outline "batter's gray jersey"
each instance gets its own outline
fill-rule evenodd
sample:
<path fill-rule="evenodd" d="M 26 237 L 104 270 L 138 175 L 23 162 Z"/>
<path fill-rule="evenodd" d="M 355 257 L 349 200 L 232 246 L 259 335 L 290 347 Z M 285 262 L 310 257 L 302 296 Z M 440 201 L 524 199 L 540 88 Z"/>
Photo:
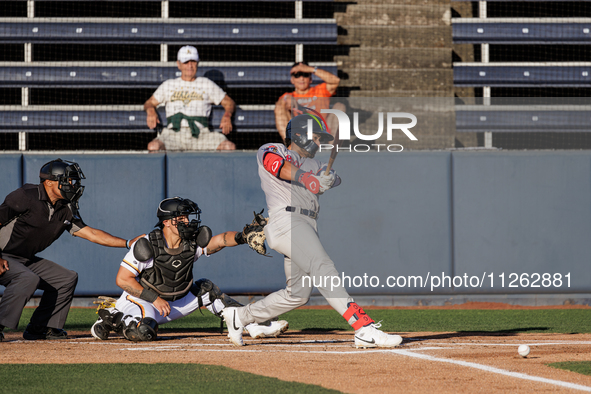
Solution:
<path fill-rule="evenodd" d="M 288 206 L 292 206 L 310 210 L 314 212 L 319 212 L 319 197 L 308 190 L 302 185 L 296 182 L 287 181 L 275 176 L 265 169 L 263 161 L 268 153 L 272 153 L 278 155 L 286 161 L 306 172 L 312 171 L 316 175 L 322 167 L 322 163 L 317 160 L 309 158 L 303 158 L 296 152 L 288 149 L 282 144 L 269 143 L 262 146 L 257 153 L 258 171 L 261 182 L 262 189 L 265 193 L 269 214 L 285 209 Z M 279 175 L 280 169 L 277 170 Z"/>
<path fill-rule="evenodd" d="M 275 174 L 279 175 L 282 167 L 287 162 L 303 171 L 318 174 L 326 168 L 320 161 L 309 158 L 303 158 L 297 153 L 279 144 L 265 144 L 257 152 L 258 169 L 262 188 L 265 193 L 268 206 L 270 219 L 264 230 L 268 246 L 284 256 L 284 269 L 286 276 L 286 288 L 272 293 L 263 299 L 237 309 L 238 316 L 244 324 L 252 322 L 264 322 L 296 308 L 306 303 L 312 291 L 311 283 L 305 284 L 303 277 L 325 278 L 340 277 L 339 273 L 321 243 L 317 231 L 317 222 L 313 217 L 296 209 L 288 212 L 285 208 L 289 206 L 319 212 L 319 197 L 298 183 L 280 179 Z M 319 291 L 339 314 L 343 315 L 348 309 L 349 296 L 344 286 L 333 286 L 325 281 L 323 285 L 318 286 Z M 269 160 L 271 153 L 283 159 Z M 339 185 L 340 179 L 335 175 L 335 185 Z M 264 165 L 267 158 L 269 170 Z"/>

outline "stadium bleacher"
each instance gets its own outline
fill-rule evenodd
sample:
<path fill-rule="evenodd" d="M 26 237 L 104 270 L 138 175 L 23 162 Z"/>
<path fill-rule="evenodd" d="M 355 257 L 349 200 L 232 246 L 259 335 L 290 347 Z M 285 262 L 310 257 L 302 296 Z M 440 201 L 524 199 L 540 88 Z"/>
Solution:
<path fill-rule="evenodd" d="M 101 2 L 90 0 L 20 0 L 9 2 L 16 11 L 0 13 L 0 39 L 8 54 L 0 59 L 0 87 L 7 98 L 0 101 L 0 115 L 7 121 L 0 126 L 2 150 L 28 149 L 27 134 L 123 133 L 131 144 L 120 144 L 113 135 L 108 149 L 141 149 L 156 134 L 143 125 L 145 116 L 140 105 L 161 82 L 179 76 L 174 60 L 180 45 L 191 44 L 197 46 L 203 55 L 197 74 L 214 80 L 238 103 L 238 110 L 233 120 L 236 137 L 267 138 L 274 133 L 273 104 L 280 94 L 292 89 L 287 72 L 294 61 L 306 60 L 333 73 L 339 72 L 333 55 L 348 53 L 334 48 L 359 46 L 359 60 L 338 56 L 343 89 L 366 91 L 355 97 L 365 97 L 374 90 L 378 95 L 403 86 L 407 92 L 420 85 L 413 97 L 423 94 L 439 94 L 439 83 L 460 98 L 465 93 L 486 98 L 513 95 L 524 97 L 548 94 L 558 97 L 588 97 L 591 90 L 591 28 L 590 1 L 558 0 L 486 1 L 452 0 L 452 12 L 441 19 L 437 11 L 421 20 L 424 10 L 445 8 L 440 1 L 407 2 L 403 5 L 384 2 L 335 2 L 331 0 L 275 1 L 224 0 L 216 3 L 203 0 L 113 0 Z M 581 131 L 587 109 L 552 110 L 548 107 L 497 110 L 472 108 L 458 101 L 456 108 L 456 132 L 495 133 L 507 117 L 512 117 L 515 125 L 523 124 L 524 129 L 551 130 L 559 119 L 567 119 L 563 131 Z M 430 80 L 435 53 L 450 54 L 453 46 L 469 46 L 473 56 L 455 56 L 453 62 L 453 83 L 443 83 L 446 69 L 452 62 L 445 57 L 437 65 L 442 71 Z M 414 48 L 421 61 L 386 60 L 388 56 L 367 52 L 395 39 L 402 42 L 388 44 L 391 56 L 407 56 Z M 420 31 L 417 27 L 445 29 L 446 22 L 449 29 L 443 40 L 423 34 L 416 34 L 417 41 L 411 43 L 408 31 Z M 377 37 L 382 25 L 401 30 L 396 37 Z M 454 11 L 454 2 L 469 5 L 461 15 Z M 216 125 L 222 108 L 213 108 L 212 124 Z M 421 47 L 420 40 L 435 40 L 432 46 Z M 340 5 L 321 12 L 324 3 Z M 355 87 L 356 79 L 371 87 Z M 112 4 L 132 4 L 119 9 Z M 377 82 L 370 84 L 363 79 L 375 78 Z M 389 83 L 388 78 L 405 80 Z M 549 111 L 548 116 L 541 116 L 540 111 Z M 346 24 L 337 27 L 337 19 Z M 344 12 L 350 5 L 353 13 Z M 375 42 L 359 42 L 359 38 Z M 492 146 L 485 137 L 485 146 Z"/>
<path fill-rule="evenodd" d="M 0 17 L 0 40 L 6 45 L 24 45 L 24 61 L 0 61 L 0 88 L 23 90 L 20 105 L 4 105 L 0 107 L 4 123 L 0 128 L 3 133 L 19 133 L 18 150 L 27 150 L 27 133 L 132 133 L 147 142 L 156 134 L 145 125 L 145 113 L 137 101 L 145 101 L 149 96 L 147 90 L 153 91 L 165 80 L 178 77 L 180 73 L 175 64 L 177 46 L 194 45 L 199 48 L 247 45 L 274 51 L 278 48 L 291 47 L 292 57 L 266 61 L 202 61 L 199 66 L 198 76 L 205 76 L 218 84 L 234 98 L 248 89 L 269 90 L 276 101 L 281 92 L 294 89 L 288 80 L 292 62 L 304 60 L 304 46 L 335 46 L 337 42 L 337 28 L 334 18 L 304 18 L 302 2 L 293 3 L 291 17 L 247 17 L 243 18 L 209 17 L 199 18 L 171 17 L 169 8 L 173 8 L 169 1 L 151 0 L 149 2 L 162 4 L 158 14 L 148 18 L 62 17 L 36 17 L 35 1 L 27 1 L 27 17 Z M 80 45 L 84 47 L 127 46 L 147 47 L 151 45 L 160 46 L 160 62 L 140 57 L 131 62 L 111 61 L 60 61 L 59 57 L 45 61 L 36 61 L 38 50 L 43 45 Z M 273 107 L 269 99 L 244 104 L 238 99 L 238 107 L 233 120 L 234 130 L 238 133 L 275 132 Z M 131 89 L 146 97 L 126 105 L 104 105 L 87 100 L 79 105 L 59 105 L 60 101 L 51 98 L 49 92 L 59 95 L 77 95 L 86 88 L 87 95 L 111 89 Z M 310 62 L 336 74 L 337 70 L 334 62 Z M 222 108 L 212 110 L 212 124 L 216 127 L 221 119 Z M 193 0 L 173 0 L 172 3 L 199 3 Z M 160 119 L 166 120 L 162 109 Z M 53 0 L 41 0 L 47 4 Z M 314 85 L 320 81 L 314 78 Z"/>
<path fill-rule="evenodd" d="M 453 26 L 453 40 L 457 43 L 465 43 L 478 44 L 483 43 L 496 44 L 591 44 L 591 18 L 516 18 L 516 20 L 508 20 L 508 18 L 455 18 Z"/>
<path fill-rule="evenodd" d="M 459 44 L 495 44 L 514 45 L 518 44 L 567 45 L 583 44 L 591 45 L 591 18 L 453 18 L 453 41 Z M 526 64 L 484 61 L 480 63 L 454 63 L 454 84 L 461 86 L 522 86 L 591 87 L 591 62 L 548 62 L 542 63 L 530 62 Z"/>
<path fill-rule="evenodd" d="M 181 75 L 175 63 L 118 63 L 110 62 L 91 63 L 43 64 L 34 64 L 24 65 L 14 62 L 12 63 L 0 63 L 0 87 L 41 87 L 46 86 L 63 87 L 142 87 L 157 88 L 160 84 L 169 79 L 177 78 Z M 288 78 L 291 65 L 277 65 L 261 63 L 257 65 L 213 65 L 209 62 L 202 62 L 199 66 L 197 76 L 209 78 L 221 86 L 232 88 L 258 88 L 271 87 L 292 88 Z M 323 66 L 326 70 L 336 74 L 337 70 L 335 66 Z"/>
<path fill-rule="evenodd" d="M 498 96 L 491 90 L 498 87 L 500 92 L 510 92 L 509 88 L 545 88 L 549 89 L 572 88 L 591 88 L 591 58 L 584 61 L 572 61 L 562 58 L 549 61 L 498 61 L 501 46 L 515 46 L 537 48 L 538 53 L 567 53 L 569 47 L 591 45 L 591 15 L 572 13 L 565 17 L 568 1 L 555 1 L 556 15 L 547 15 L 552 12 L 548 2 L 531 0 L 524 6 L 518 5 L 525 2 L 512 2 L 520 7 L 517 13 L 500 16 L 504 11 L 502 2 L 494 0 L 495 13 L 489 15 L 487 2 L 478 2 L 478 12 L 472 18 L 460 17 L 452 18 L 454 44 L 475 44 L 475 50 L 480 49 L 479 62 L 454 62 L 454 86 L 482 88 L 482 105 L 456 105 L 456 132 L 485 132 L 484 147 L 493 147 L 491 132 L 552 132 L 556 133 L 573 132 L 583 132 L 591 130 L 591 109 L 584 102 L 558 109 L 554 106 L 538 106 L 534 108 L 530 105 L 513 106 L 493 105 L 485 98 Z M 540 11 L 541 17 L 530 17 L 536 4 L 544 4 Z M 583 2 L 577 2 L 576 7 L 584 10 Z M 490 53 L 494 45 L 496 58 Z"/>
<path fill-rule="evenodd" d="M 0 111 L 3 115 L 3 122 L 0 122 L 0 132 L 22 132 L 35 133 L 51 131 L 57 132 L 64 131 L 75 131 L 80 133 L 107 132 L 127 133 L 132 132 L 153 132 L 146 127 L 146 116 L 142 106 L 23 106 L 6 109 L 0 107 Z M 268 106 L 245 106 L 236 110 L 233 122 L 238 132 L 263 132 L 275 129 L 275 119 L 273 109 Z M 222 107 L 213 107 L 211 118 L 214 125 L 219 125 L 224 112 Z M 159 115 L 163 125 L 166 126 L 166 118 L 164 108 L 159 108 Z"/>
<path fill-rule="evenodd" d="M 539 86 L 562 87 L 591 87 L 591 62 L 583 63 L 530 63 L 526 64 L 518 63 L 502 63 L 460 63 L 454 67 L 454 83 L 458 86 L 488 86 L 493 87 L 497 86 L 524 87 Z"/>
<path fill-rule="evenodd" d="M 519 106 L 497 105 L 490 106 L 482 105 L 464 105 L 456 108 L 456 127 L 459 132 L 482 132 L 486 131 L 509 132 L 587 132 L 591 123 L 591 106 L 587 105 L 569 106 L 529 106 L 523 105 Z"/>
<path fill-rule="evenodd" d="M 330 20 L 298 20 L 256 19 L 248 23 L 243 20 L 227 19 L 208 19 L 196 18 L 187 20 L 152 18 L 135 21 L 97 18 L 91 21 L 85 21 L 81 19 L 65 18 L 58 20 L 39 18 L 32 22 L 27 18 L 0 19 L 0 29 L 2 40 L 7 43 L 93 43 L 98 44 L 109 43 L 144 44 L 190 44 L 197 45 L 226 44 L 255 45 L 278 44 L 322 44 L 336 45 L 337 33 L 336 24 Z"/>

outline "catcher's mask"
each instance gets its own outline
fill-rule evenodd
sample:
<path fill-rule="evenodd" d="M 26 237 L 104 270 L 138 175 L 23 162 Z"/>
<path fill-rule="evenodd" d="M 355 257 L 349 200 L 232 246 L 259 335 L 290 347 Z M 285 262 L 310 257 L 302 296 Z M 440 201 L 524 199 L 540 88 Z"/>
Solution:
<path fill-rule="evenodd" d="M 307 135 L 309 124 L 311 124 L 313 133 L 319 135 L 321 143 L 331 142 L 334 138 L 327 130 L 326 124 L 323 118 L 319 114 L 305 113 L 294 117 L 290 120 L 286 128 L 286 142 L 287 147 L 292 142 L 304 150 L 309 153 L 310 157 L 314 157 L 320 147 L 312 140 L 308 139 Z M 307 108 L 302 109 L 317 112 Z"/>
<path fill-rule="evenodd" d="M 40 171 L 40 181 L 43 182 L 49 180 L 58 182 L 58 187 L 63 198 L 74 205 L 77 210 L 78 208 L 78 201 L 82 195 L 85 187 L 81 185 L 81 180 L 86 178 L 85 177 L 80 167 L 77 163 L 60 159 L 53 160 L 43 165 Z"/>
<path fill-rule="evenodd" d="M 183 216 L 187 216 L 190 220 L 189 223 L 178 220 L 176 226 L 182 240 L 192 241 L 196 240 L 198 234 L 202 227 L 200 226 L 201 222 L 200 217 L 201 211 L 196 203 L 188 199 L 184 199 L 179 197 L 173 197 L 161 201 L 158 207 L 157 216 L 160 219 L 156 226 L 162 228 L 164 220 L 168 220 Z M 191 215 L 195 215 L 195 218 L 191 219 Z"/>

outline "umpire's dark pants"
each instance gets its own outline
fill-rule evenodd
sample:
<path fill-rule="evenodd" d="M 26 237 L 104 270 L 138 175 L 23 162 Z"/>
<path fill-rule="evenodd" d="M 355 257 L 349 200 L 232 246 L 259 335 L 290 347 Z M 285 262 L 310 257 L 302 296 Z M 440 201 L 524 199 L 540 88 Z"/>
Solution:
<path fill-rule="evenodd" d="M 24 307 L 37 289 L 44 291 L 39 305 L 34 312 L 31 318 L 31 323 L 54 328 L 63 328 L 71 304 L 78 279 L 78 275 L 75 271 L 69 270 L 51 261 L 37 257 L 28 259 L 8 254 L 3 254 L 3 258 L 8 261 L 9 270 L 0 276 L 0 284 L 6 287 L 0 303 L 0 324 L 11 329 L 16 329 Z"/>

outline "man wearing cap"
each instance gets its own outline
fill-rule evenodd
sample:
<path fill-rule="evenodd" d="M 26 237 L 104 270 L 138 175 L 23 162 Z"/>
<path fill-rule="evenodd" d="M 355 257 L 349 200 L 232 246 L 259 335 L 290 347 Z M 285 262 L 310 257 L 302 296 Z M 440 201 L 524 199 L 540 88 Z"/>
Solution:
<path fill-rule="evenodd" d="M 148 151 L 175 150 L 175 151 L 192 150 L 235 150 L 235 145 L 224 136 L 232 131 L 231 117 L 235 109 L 235 103 L 221 88 L 212 81 L 206 78 L 196 76 L 199 62 L 199 56 L 196 48 L 192 46 L 184 46 L 179 51 L 177 57 L 177 66 L 181 73 L 181 77 L 165 81 L 143 105 L 147 113 L 147 124 L 150 129 L 154 129 L 160 121 L 156 109 L 161 103 L 165 105 L 168 126 L 163 129 L 162 133 L 148 144 Z M 213 104 L 222 105 L 225 110 L 220 125 L 223 134 L 210 130 L 209 119 Z"/>
<path fill-rule="evenodd" d="M 282 95 L 276 103 L 275 110 L 276 127 L 283 140 L 285 140 L 285 133 L 288 122 L 295 116 L 303 112 L 296 110 L 300 107 L 304 107 L 312 109 L 319 113 L 324 109 L 330 108 L 330 98 L 335 94 L 341 80 L 335 75 L 325 70 L 315 67 L 310 66 L 305 62 L 296 62 L 292 67 L 290 71 L 291 81 L 295 88 L 294 92 L 288 92 Z M 326 122 L 330 133 L 334 136 L 338 127 L 338 120 L 334 114 L 321 114 Z M 312 75 L 316 76 L 324 82 L 312 87 Z M 345 106 L 340 103 L 336 103 L 333 108 L 345 112 Z"/>
<path fill-rule="evenodd" d="M 43 290 L 43 295 L 23 335 L 26 340 L 51 339 L 67 339 L 67 334 L 63 329 L 73 297 L 78 278 L 78 273 L 35 255 L 48 247 L 67 230 L 73 235 L 101 245 L 113 247 L 128 247 L 142 235 L 130 241 L 114 236 L 101 230 L 89 227 L 82 220 L 78 212 L 78 201 L 84 190 L 81 182 L 85 177 L 77 163 L 57 159 L 44 164 L 40 171 L 40 184 L 27 184 L 9 194 L 0 206 L 0 286 L 6 286 L 0 303 L 0 342 L 4 337 L 2 331 L 5 326 L 16 330 L 24 307 L 36 290 Z"/>

